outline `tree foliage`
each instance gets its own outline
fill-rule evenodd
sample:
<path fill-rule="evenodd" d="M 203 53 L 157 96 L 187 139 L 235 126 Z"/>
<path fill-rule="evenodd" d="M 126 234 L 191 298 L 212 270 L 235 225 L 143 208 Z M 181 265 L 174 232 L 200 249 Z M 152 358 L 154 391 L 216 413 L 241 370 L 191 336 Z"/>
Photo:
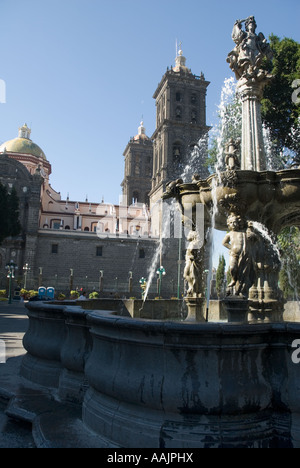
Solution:
<path fill-rule="evenodd" d="M 296 79 L 300 79 L 300 43 L 288 38 L 281 39 L 275 35 L 271 35 L 269 39 L 274 56 L 272 61 L 265 61 L 265 67 L 273 76 L 273 78 L 268 86 L 264 90 L 264 96 L 262 102 L 262 119 L 266 126 L 270 131 L 271 139 L 277 150 L 281 152 L 287 149 L 293 153 L 296 158 L 300 156 L 300 105 L 293 101 L 292 96 L 294 91 L 292 86 Z"/>
<path fill-rule="evenodd" d="M 278 239 L 278 244 L 281 252 L 282 268 L 280 274 L 280 286 L 286 299 L 293 300 L 298 300 L 300 296 L 300 230 L 296 227 L 290 227 L 283 229 Z"/>
<path fill-rule="evenodd" d="M 266 60 L 263 67 L 274 76 L 269 85 L 265 87 L 262 102 L 262 121 L 269 134 L 272 162 L 272 167 L 279 170 L 285 168 L 293 162 L 300 164 L 300 103 L 293 102 L 292 95 L 295 90 L 292 86 L 295 80 L 300 80 L 300 43 L 288 38 L 281 39 L 272 34 L 269 39 L 271 48 L 274 55 L 272 61 Z M 210 137 L 207 166 L 213 173 L 218 160 L 224 163 L 222 155 L 226 141 L 231 138 L 237 141 L 241 139 L 242 130 L 241 113 L 241 103 L 237 96 L 232 94 L 224 109 L 222 105 L 218 114 L 219 123 Z M 218 163 L 220 170 L 225 169 Z"/>
<path fill-rule="evenodd" d="M 219 263 L 216 274 L 216 290 L 219 298 L 221 296 L 223 291 L 224 291 L 225 271 L 225 268 L 226 264 L 224 256 L 223 255 L 219 257 Z"/>
<path fill-rule="evenodd" d="M 12 188 L 11 193 L 9 193 L 6 187 L 0 183 L 0 243 L 2 243 L 5 238 L 12 236 L 12 237 L 16 236 L 20 233 L 21 229 L 19 218 L 19 202 L 17 194 L 15 188 Z"/>

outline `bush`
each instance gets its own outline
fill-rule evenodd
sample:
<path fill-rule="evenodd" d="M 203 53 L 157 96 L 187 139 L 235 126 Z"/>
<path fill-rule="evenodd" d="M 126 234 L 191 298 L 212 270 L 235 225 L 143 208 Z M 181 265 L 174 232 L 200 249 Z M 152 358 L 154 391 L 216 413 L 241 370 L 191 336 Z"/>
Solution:
<path fill-rule="evenodd" d="M 97 292 L 93 292 L 89 294 L 89 299 L 95 299 L 99 298 L 99 293 Z"/>
<path fill-rule="evenodd" d="M 58 296 L 58 300 L 62 300 L 62 301 L 66 299 L 66 295 L 62 293 L 61 292 Z"/>
<path fill-rule="evenodd" d="M 38 291 L 33 290 L 29 290 L 31 291 L 28 291 L 28 295 L 30 299 L 31 298 L 38 295 Z"/>
<path fill-rule="evenodd" d="M 73 299 L 78 299 L 80 295 L 78 291 L 74 290 L 70 291 L 70 298 Z"/>
<path fill-rule="evenodd" d="M 0 290 L 0 298 L 3 298 L 7 296 L 6 290 Z"/>

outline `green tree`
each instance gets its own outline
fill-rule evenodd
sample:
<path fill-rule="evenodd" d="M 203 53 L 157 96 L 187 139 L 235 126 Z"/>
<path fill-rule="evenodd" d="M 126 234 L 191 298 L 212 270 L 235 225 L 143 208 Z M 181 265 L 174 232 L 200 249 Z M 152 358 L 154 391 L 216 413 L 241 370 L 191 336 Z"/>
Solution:
<path fill-rule="evenodd" d="M 264 94 L 262 102 L 262 119 L 266 126 L 270 130 L 271 138 L 274 146 L 274 150 L 278 153 L 288 150 L 292 153 L 292 157 L 296 158 L 300 156 L 300 105 L 292 100 L 293 89 L 292 85 L 295 80 L 300 79 L 300 43 L 288 38 L 281 39 L 275 35 L 271 35 L 269 39 L 271 48 L 274 55 L 272 61 L 265 61 L 265 67 L 274 77 L 269 84 L 264 90 Z M 286 157 L 284 163 L 288 162 L 289 157 Z"/>
<path fill-rule="evenodd" d="M 19 202 L 17 194 L 15 188 L 12 189 L 11 193 L 9 193 L 6 187 L 0 183 L 0 245 L 5 238 L 12 236 L 12 237 L 16 236 L 20 233 L 21 229 L 19 218 Z"/>
<path fill-rule="evenodd" d="M 282 266 L 279 279 L 280 285 L 286 299 L 293 300 L 298 300 L 300 296 L 300 230 L 296 227 L 290 227 L 283 229 L 278 239 L 278 243 L 281 253 Z"/>
<path fill-rule="evenodd" d="M 265 61 L 264 68 L 274 76 L 269 85 L 265 87 L 262 102 L 262 119 L 264 126 L 269 130 L 273 167 L 278 170 L 290 165 L 294 161 L 300 164 L 300 104 L 292 101 L 292 95 L 294 91 L 292 86 L 295 81 L 300 79 L 300 43 L 288 38 L 281 39 L 272 34 L 269 39 L 274 56 L 272 61 Z M 219 122 L 210 136 L 209 143 L 208 158 L 206 164 L 210 171 L 214 173 L 217 162 L 220 170 L 224 169 L 224 157 L 222 153 L 226 142 L 230 137 L 237 141 L 241 139 L 242 128 L 241 123 L 241 104 L 239 98 L 233 93 L 225 106 L 220 105 L 221 109 L 218 114 Z"/>
<path fill-rule="evenodd" d="M 219 257 L 219 263 L 216 274 L 216 290 L 219 298 L 221 296 L 224 289 L 225 273 L 225 268 L 226 264 L 224 256 L 223 255 Z"/>

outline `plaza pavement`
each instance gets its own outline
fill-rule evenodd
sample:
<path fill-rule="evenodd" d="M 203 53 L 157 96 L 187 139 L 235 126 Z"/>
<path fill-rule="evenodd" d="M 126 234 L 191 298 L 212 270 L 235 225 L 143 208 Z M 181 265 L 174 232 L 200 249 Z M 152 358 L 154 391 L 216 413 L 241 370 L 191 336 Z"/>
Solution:
<path fill-rule="evenodd" d="M 0 448 L 103 448 L 107 446 L 96 434 L 85 428 L 81 420 L 81 410 L 80 406 L 65 404 L 55 400 L 49 391 L 25 381 L 19 375 L 22 358 L 26 352 L 22 343 L 23 337 L 28 327 L 29 322 L 24 303 L 14 302 L 10 305 L 6 302 L 0 302 L 0 344 L 5 342 L 6 354 L 6 363 L 0 363 Z"/>
<path fill-rule="evenodd" d="M 5 302 L 0 302 L 0 343 L 1 347 L 0 362 L 6 358 L 6 363 L 0 363 L 0 448 L 31 448 L 35 447 L 32 435 L 30 424 L 12 419 L 6 416 L 5 411 L 10 398 L 14 395 L 17 390 L 20 381 L 19 372 L 22 357 L 25 353 L 22 343 L 23 337 L 27 329 L 28 324 L 28 320 L 25 307 L 23 303 L 13 301 L 12 305 Z M 4 350 L 3 343 L 5 346 L 5 357 L 3 354 Z"/>

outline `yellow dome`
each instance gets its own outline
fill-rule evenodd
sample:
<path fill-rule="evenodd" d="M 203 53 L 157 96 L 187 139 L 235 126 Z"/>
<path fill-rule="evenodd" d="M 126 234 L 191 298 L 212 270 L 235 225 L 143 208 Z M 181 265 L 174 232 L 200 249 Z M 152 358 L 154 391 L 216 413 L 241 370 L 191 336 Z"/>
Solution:
<path fill-rule="evenodd" d="M 8 141 L 4 143 L 0 146 L 0 153 L 3 153 L 6 148 L 6 152 L 29 154 L 37 157 L 41 157 L 46 160 L 46 157 L 44 153 L 40 147 L 36 144 L 30 140 L 23 138 L 15 138 L 15 139 Z"/>
<path fill-rule="evenodd" d="M 4 143 L 0 146 L 0 153 L 4 153 L 5 151 L 8 153 L 16 153 L 27 154 L 35 156 L 39 158 L 40 157 L 47 161 L 45 154 L 42 149 L 29 138 L 31 130 L 25 125 L 19 129 L 19 137 L 8 141 Z"/>

